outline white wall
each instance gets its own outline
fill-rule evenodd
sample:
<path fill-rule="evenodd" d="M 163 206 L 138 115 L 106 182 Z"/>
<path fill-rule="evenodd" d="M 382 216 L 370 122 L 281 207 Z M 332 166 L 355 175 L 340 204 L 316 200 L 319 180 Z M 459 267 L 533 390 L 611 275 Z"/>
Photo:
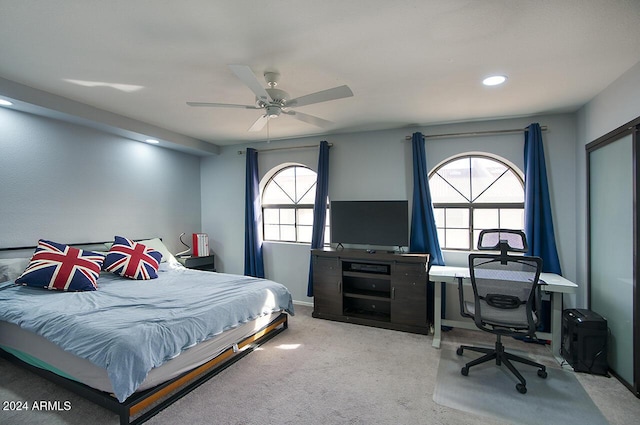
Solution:
<path fill-rule="evenodd" d="M 587 293 L 586 289 L 587 279 L 587 226 L 586 215 L 587 209 L 586 154 L 585 146 L 591 142 L 640 116 L 640 61 L 595 97 L 577 112 L 577 116 L 576 171 L 576 193 L 577 211 L 576 215 L 577 277 L 577 282 L 582 285 L 574 304 L 587 307 Z"/>
<path fill-rule="evenodd" d="M 404 139 L 415 131 L 431 134 L 523 128 L 535 121 L 550 129 L 543 134 L 559 253 L 564 275 L 571 279 L 575 278 L 575 228 L 574 221 L 575 199 L 575 121 L 573 113 L 514 119 L 464 123 L 429 127 L 334 135 L 252 145 L 259 149 L 316 144 L 323 139 L 333 144 L 330 150 L 330 167 L 329 196 L 331 200 L 363 200 L 406 199 L 411 202 L 412 186 L 412 171 L 411 142 Z M 213 250 L 217 254 L 218 270 L 230 273 L 243 273 L 244 240 L 244 187 L 245 155 L 237 155 L 238 147 L 223 148 L 220 155 L 204 158 L 202 165 L 202 180 L 203 230 L 209 233 Z M 426 141 L 427 165 L 429 170 L 446 158 L 462 152 L 483 151 L 502 156 L 522 169 L 523 161 L 524 137 L 522 133 L 514 135 L 434 139 Z M 278 243 L 264 243 L 265 268 L 267 277 L 285 284 L 291 291 L 295 301 L 312 302 L 306 295 L 309 257 L 309 245 Z M 260 152 L 258 156 L 261 177 L 272 168 L 285 162 L 296 162 L 317 170 L 317 148 Z M 447 264 L 466 264 L 466 254 L 456 256 L 445 253 Z"/>
<path fill-rule="evenodd" d="M 177 234 L 203 230 L 209 234 L 219 271 L 242 274 L 244 249 L 244 190 L 245 156 L 236 153 L 245 146 L 224 148 L 220 155 L 202 158 L 143 144 L 85 127 L 0 108 L 0 247 L 33 245 L 40 236 L 70 242 L 107 240 L 117 233 L 132 237 L 161 236 L 172 250 L 178 251 Z M 640 66 L 639 62 L 575 114 L 561 114 L 394 130 L 313 137 L 252 145 L 258 148 L 307 145 L 326 140 L 333 144 L 330 155 L 330 199 L 410 199 L 412 188 L 410 143 L 403 138 L 417 130 L 426 134 L 523 128 L 534 121 L 550 129 L 543 134 L 557 242 L 563 274 L 580 285 L 578 296 L 568 299 L 568 305 L 586 307 L 586 192 L 585 145 L 595 139 L 640 115 Z M 489 152 L 502 156 L 522 169 L 522 134 L 483 137 L 431 139 L 426 144 L 428 168 L 457 153 L 473 151 Z M 302 244 L 265 243 L 265 265 L 267 276 L 288 285 L 297 301 L 311 302 L 306 293 L 309 246 Z M 298 149 L 259 153 L 260 174 L 284 162 L 302 163 L 313 169 L 317 168 L 317 149 Z M 467 255 L 444 254 L 448 264 L 464 264 Z"/>
<path fill-rule="evenodd" d="M 0 247 L 34 246 L 41 237 L 64 243 L 108 241 L 116 234 L 131 238 L 162 237 L 171 250 L 179 250 L 177 236 L 182 232 L 195 232 L 200 230 L 201 209 L 200 200 L 200 157 L 137 142 L 78 125 L 63 122 L 5 108 L 0 109 Z"/>

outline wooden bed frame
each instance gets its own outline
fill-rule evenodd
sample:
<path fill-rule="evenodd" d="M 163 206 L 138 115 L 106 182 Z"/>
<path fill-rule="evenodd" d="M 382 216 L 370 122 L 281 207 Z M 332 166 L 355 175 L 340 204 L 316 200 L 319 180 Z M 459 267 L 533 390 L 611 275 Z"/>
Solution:
<path fill-rule="evenodd" d="M 206 363 L 171 380 L 152 388 L 132 395 L 122 403 L 117 400 L 114 395 L 93 388 L 24 362 L 6 351 L 0 349 L 0 356 L 33 372 L 38 375 L 63 387 L 119 415 L 121 425 L 133 424 L 141 424 L 155 415 L 202 384 L 246 355 L 262 344 L 288 327 L 288 314 L 283 312 L 263 328 L 226 349 L 216 357 Z"/>
<path fill-rule="evenodd" d="M 287 312 L 282 312 L 267 325 L 253 334 L 228 347 L 216 357 L 200 366 L 155 387 L 132 394 L 128 399 L 120 403 L 113 394 L 98 390 L 86 385 L 32 365 L 21 360 L 0 348 L 0 356 L 11 362 L 27 369 L 42 377 L 63 387 L 119 415 L 121 425 L 133 425 L 143 423 L 240 359 L 271 338 L 288 328 L 288 316 Z M 0 252 L 30 250 L 37 248 L 33 247 L 0 248 Z M 78 247 L 87 247 L 104 244 L 105 242 L 67 244 Z"/>

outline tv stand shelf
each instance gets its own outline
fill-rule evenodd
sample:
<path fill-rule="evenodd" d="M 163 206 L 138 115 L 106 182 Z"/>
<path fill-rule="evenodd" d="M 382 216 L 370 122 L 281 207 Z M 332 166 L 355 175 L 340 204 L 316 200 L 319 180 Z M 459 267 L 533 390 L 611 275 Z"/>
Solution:
<path fill-rule="evenodd" d="M 389 295 L 385 295 L 378 292 L 372 291 L 361 291 L 356 293 L 354 292 L 346 292 L 342 295 L 345 297 L 350 298 L 366 299 L 380 301 L 387 301 L 390 299 Z"/>
<path fill-rule="evenodd" d="M 348 277 L 363 278 L 368 279 L 372 279 L 391 280 L 391 276 L 389 275 L 383 275 L 375 273 L 355 272 L 348 271 L 344 271 L 342 276 Z"/>
<path fill-rule="evenodd" d="M 313 268 L 314 310 L 313 317 L 424 334 L 428 334 L 430 324 L 427 320 L 427 275 L 428 254 L 397 254 L 384 252 L 374 253 L 361 250 L 345 250 L 319 249 L 312 250 Z"/>

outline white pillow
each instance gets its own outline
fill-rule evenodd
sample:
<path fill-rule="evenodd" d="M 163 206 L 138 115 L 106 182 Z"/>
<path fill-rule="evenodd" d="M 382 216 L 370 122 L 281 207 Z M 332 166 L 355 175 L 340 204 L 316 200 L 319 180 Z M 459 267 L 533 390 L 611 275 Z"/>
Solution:
<path fill-rule="evenodd" d="M 0 259 L 0 282 L 12 281 L 19 277 L 26 268 L 29 263 L 30 258 L 15 258 L 11 259 Z"/>
<path fill-rule="evenodd" d="M 161 253 L 162 257 L 161 262 L 166 262 L 173 263 L 178 261 L 175 258 L 164 244 L 159 238 L 152 238 L 154 239 L 142 240 L 137 242 Z"/>

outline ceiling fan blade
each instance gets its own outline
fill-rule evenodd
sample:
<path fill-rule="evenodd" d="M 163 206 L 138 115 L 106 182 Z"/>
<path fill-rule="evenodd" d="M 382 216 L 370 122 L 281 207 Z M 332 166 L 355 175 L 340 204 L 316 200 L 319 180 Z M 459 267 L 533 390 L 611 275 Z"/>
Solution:
<path fill-rule="evenodd" d="M 253 132 L 260 131 L 265 125 L 269 119 L 268 115 L 264 114 L 257 119 L 249 129 L 248 131 Z"/>
<path fill-rule="evenodd" d="M 295 118 L 299 120 L 319 127 L 329 127 L 333 122 L 311 115 L 295 111 L 282 111 L 282 112 Z"/>
<path fill-rule="evenodd" d="M 345 85 L 321 91 L 292 99 L 287 102 L 287 106 L 294 106 L 298 107 L 322 102 L 344 98 L 353 96 L 353 93 L 349 87 Z"/>
<path fill-rule="evenodd" d="M 254 105 L 245 105 L 233 104 L 219 103 L 197 102 L 186 102 L 187 105 L 194 107 L 226 107 L 231 108 L 254 109 L 261 109 Z"/>
<path fill-rule="evenodd" d="M 271 102 L 272 100 L 268 93 L 262 85 L 258 80 L 253 72 L 249 66 L 243 65 L 229 65 L 229 67 L 236 76 L 246 85 L 250 88 L 257 98 L 262 100 Z"/>

